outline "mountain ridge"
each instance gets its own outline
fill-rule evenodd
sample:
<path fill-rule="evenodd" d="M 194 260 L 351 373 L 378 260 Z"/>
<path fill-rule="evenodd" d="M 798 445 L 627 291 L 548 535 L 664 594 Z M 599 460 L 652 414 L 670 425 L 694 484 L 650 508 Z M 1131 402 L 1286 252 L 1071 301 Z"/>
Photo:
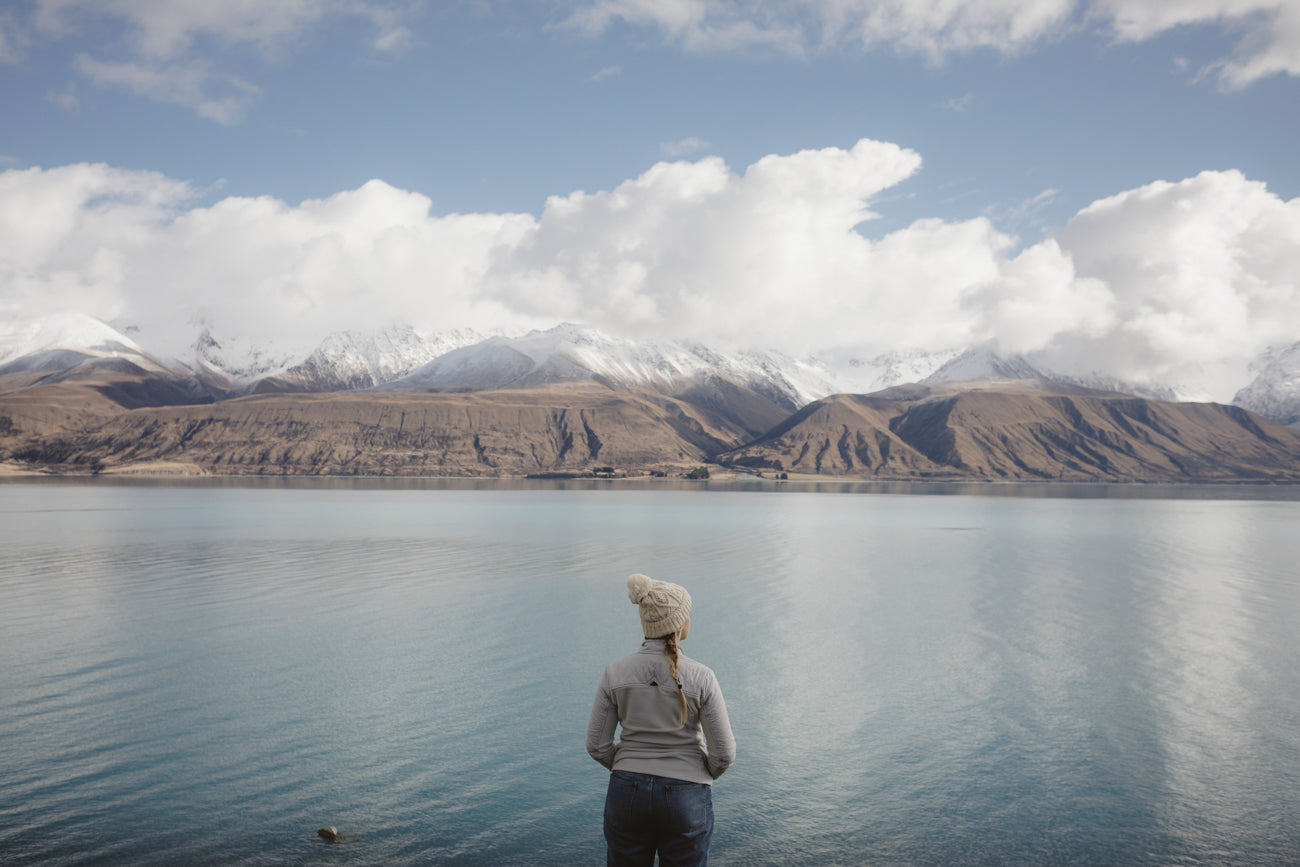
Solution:
<path fill-rule="evenodd" d="M 884 479 L 927 478 L 1022 481 L 1300 481 L 1300 433 L 1240 408 L 1218 404 L 1157 401 L 1135 396 L 1039 381 L 1025 386 L 953 383 L 941 388 L 921 386 L 889 390 L 872 395 L 836 395 L 814 402 L 754 441 L 716 456 L 719 464 L 758 471 L 839 475 Z"/>
<path fill-rule="evenodd" d="M 239 474 L 462 476 L 590 475 L 604 469 L 627 475 L 678 474 L 707 463 L 731 472 L 883 480 L 1183 482 L 1300 482 L 1300 433 L 1239 408 L 1217 404 L 1173 403 L 1044 382 L 1025 385 L 953 383 L 900 387 L 869 395 L 838 394 L 816 401 L 766 427 L 751 407 L 746 425 L 740 408 L 638 388 L 575 381 L 542 388 L 450 393 L 371 392 L 254 394 L 217 402 L 123 408 L 112 396 L 128 392 L 124 383 L 96 384 L 61 382 L 0 396 L 0 462 L 29 471 L 75 473 L 149 472 L 166 465 L 190 473 Z"/>
<path fill-rule="evenodd" d="M 0 342 L 0 460 L 40 472 L 125 472 L 143 466 L 184 466 L 188 472 L 461 475 L 581 474 L 616 465 L 624 473 L 674 472 L 709 462 L 732 471 L 884 478 L 1116 481 L 1298 481 L 1299 432 L 1236 406 L 1161 400 L 1092 387 L 1038 370 L 1026 357 L 1002 357 L 986 348 L 898 359 L 898 370 L 935 366 L 920 382 L 899 382 L 868 393 L 839 391 L 829 369 L 774 353 L 724 354 L 696 344 L 629 341 L 571 324 L 518 336 L 459 333 L 430 336 L 407 329 L 337 335 L 302 362 L 240 384 L 215 368 L 168 363 L 102 323 L 73 316 Z M 1285 386 L 1292 356 L 1279 351 L 1262 368 Z M 75 339 L 47 340 L 57 325 Z"/>
<path fill-rule="evenodd" d="M 834 393 L 869 393 L 906 382 L 983 378 L 1043 378 L 1164 400 L 1204 400 L 1178 386 L 1153 382 L 1128 382 L 1098 373 L 1049 369 L 1032 356 L 998 354 L 985 347 L 936 351 L 918 349 L 875 354 L 797 358 L 766 350 L 719 351 L 702 345 L 669 341 L 629 341 L 570 323 L 525 333 L 485 333 L 455 328 L 433 331 L 397 322 L 376 330 L 333 332 L 304 352 L 255 343 L 243 338 L 215 335 L 205 323 L 196 323 L 197 335 L 179 355 L 157 350 L 133 325 L 105 323 L 79 313 L 64 313 L 0 326 L 0 393 L 31 384 L 38 377 L 16 378 L 18 372 L 80 376 L 114 358 L 124 358 L 193 394 L 195 400 L 220 400 L 244 394 L 274 392 L 352 391 L 365 389 L 478 390 L 513 386 L 511 381 L 492 381 L 497 374 L 486 374 L 477 382 L 454 382 L 453 360 L 463 361 L 492 348 L 516 350 L 521 374 L 534 378 L 514 385 L 541 385 L 590 376 L 633 385 L 649 385 L 667 393 L 713 377 L 724 377 L 791 409 Z M 1238 388 L 1230 402 L 1279 421 L 1300 426 L 1300 344 L 1271 346 L 1252 362 L 1247 373 L 1255 377 Z M 566 376 L 560 369 L 575 363 Z"/>

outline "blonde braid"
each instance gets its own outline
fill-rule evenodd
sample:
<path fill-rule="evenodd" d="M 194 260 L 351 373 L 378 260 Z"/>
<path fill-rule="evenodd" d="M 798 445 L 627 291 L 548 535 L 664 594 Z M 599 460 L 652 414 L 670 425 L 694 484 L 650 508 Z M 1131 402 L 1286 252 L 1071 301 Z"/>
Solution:
<path fill-rule="evenodd" d="M 679 650 L 676 633 L 671 633 L 665 637 L 664 653 L 668 658 L 671 676 L 678 686 L 678 693 L 680 705 L 680 725 L 685 725 L 688 719 L 689 712 L 688 705 L 683 686 L 678 670 Z"/>

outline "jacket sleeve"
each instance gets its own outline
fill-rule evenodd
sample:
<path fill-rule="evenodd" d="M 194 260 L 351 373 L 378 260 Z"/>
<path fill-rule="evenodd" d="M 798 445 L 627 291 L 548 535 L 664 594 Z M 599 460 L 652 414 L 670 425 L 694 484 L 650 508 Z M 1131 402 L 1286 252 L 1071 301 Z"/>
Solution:
<path fill-rule="evenodd" d="M 594 699 L 586 735 L 586 747 L 590 756 L 605 767 L 612 770 L 615 752 L 614 737 L 618 722 L 617 711 L 609 684 L 607 671 L 602 677 Z"/>
<path fill-rule="evenodd" d="M 736 747 L 728 716 L 724 698 L 715 678 L 711 678 L 710 688 L 703 698 L 700 709 L 700 717 L 707 748 L 706 761 L 707 770 L 714 779 L 718 778 L 734 763 L 736 756 Z"/>

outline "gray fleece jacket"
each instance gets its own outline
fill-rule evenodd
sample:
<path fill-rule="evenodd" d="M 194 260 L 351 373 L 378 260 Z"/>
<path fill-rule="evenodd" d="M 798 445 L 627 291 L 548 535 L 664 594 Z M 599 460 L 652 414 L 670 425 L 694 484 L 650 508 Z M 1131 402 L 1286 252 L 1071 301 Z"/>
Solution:
<path fill-rule="evenodd" d="M 615 660 L 606 667 L 596 692 L 586 737 L 587 752 L 606 768 L 709 784 L 735 761 L 735 744 L 723 697 L 713 670 L 682 655 L 678 667 L 689 710 L 686 725 L 680 725 L 676 682 L 672 678 L 662 639 L 646 639 L 637 653 Z M 618 725 L 623 727 L 618 743 L 613 742 Z"/>

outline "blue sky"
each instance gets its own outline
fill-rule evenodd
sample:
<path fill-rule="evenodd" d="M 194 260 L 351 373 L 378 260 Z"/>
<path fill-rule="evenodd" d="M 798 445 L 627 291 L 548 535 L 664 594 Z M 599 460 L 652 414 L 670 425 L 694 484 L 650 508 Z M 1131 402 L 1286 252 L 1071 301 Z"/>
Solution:
<path fill-rule="evenodd" d="M 98 81 L 77 58 L 135 62 L 141 22 L 126 14 L 96 14 L 93 4 L 72 4 L 61 31 L 7 38 L 14 58 L 3 70 L 8 117 L 0 151 L 9 167 L 94 162 L 159 171 L 222 195 L 271 195 L 292 202 L 327 196 L 375 178 L 430 196 L 436 211 L 540 211 L 547 195 L 610 188 L 662 159 L 716 154 L 740 168 L 764 155 L 851 144 L 863 136 L 897 143 L 921 153 L 926 168 L 897 193 L 912 203 L 889 214 L 958 218 L 990 213 L 1013 229 L 1068 216 L 1091 200 L 1158 179 L 1180 179 L 1206 169 L 1238 168 L 1290 200 L 1300 193 L 1300 87 L 1295 77 L 1277 74 L 1230 91 L 1206 68 L 1235 53 L 1239 30 L 1217 22 L 1173 28 L 1142 42 L 1118 42 L 1106 26 L 1074 20 L 1025 46 L 976 48 L 932 58 L 899 47 L 805 46 L 799 55 L 766 45 L 711 49 L 683 47 L 661 28 L 618 21 L 597 35 L 563 25 L 578 3 L 447 3 L 385 5 L 405 34 L 384 48 L 384 26 L 355 15 L 323 13 L 264 43 L 197 31 L 175 62 L 208 66 L 200 97 L 177 103 Z M 200 99 L 235 102 L 216 122 L 201 115 Z M 1024 205 L 1047 190 L 1060 191 L 1029 219 Z M 150 4 L 118 4 L 146 18 Z M 691 140 L 702 145 L 675 151 L 673 143 Z"/>
<path fill-rule="evenodd" d="M 139 318 L 160 301 L 248 331 L 252 300 L 273 284 L 289 300 L 260 308 L 264 331 L 307 309 L 315 332 L 352 321 L 347 298 L 453 325 L 582 318 L 613 331 L 675 333 L 684 318 L 716 320 L 747 302 L 764 315 L 679 335 L 782 344 L 791 351 L 900 349 L 903 338 L 931 346 L 992 340 L 1006 350 L 1053 350 L 1061 359 L 1122 353 L 1127 374 L 1155 377 L 1229 356 L 1236 362 L 1300 334 L 1299 289 L 1286 274 L 1297 260 L 1295 214 L 1300 208 L 1300 5 L 1291 0 L 768 0 L 445 0 L 293 0 L 212 4 L 187 0 L 17 0 L 0 10 L 0 169 L 7 173 L 11 223 L 0 217 L 0 308 L 15 317 L 73 304 L 103 318 Z M 1116 226 L 1157 225 L 1176 199 L 1218 221 L 1230 207 L 1244 208 L 1221 240 L 1225 251 L 1269 248 L 1268 256 L 1223 264 L 1223 305 L 1188 312 L 1188 299 L 1203 296 L 1183 247 L 1195 226 L 1157 241 L 1158 275 L 1142 252 L 1119 264 L 1089 246 Z M 671 231 L 689 220 L 734 226 L 712 240 L 731 249 L 789 247 L 795 252 L 766 268 L 785 284 L 726 286 L 725 261 L 678 260 Z M 440 290 L 405 285 L 409 272 L 374 267 L 378 223 L 462 239 L 423 267 L 453 271 Z M 217 222 L 239 209 L 231 224 L 284 242 L 254 270 L 205 281 L 162 264 L 179 256 L 260 259 Z M 834 186 L 832 158 L 865 139 L 907 150 L 920 162 Z M 928 309 L 962 307 L 961 321 L 882 330 L 870 323 L 901 311 L 900 282 Z M 334 232 L 364 261 L 305 267 L 289 250 Z M 761 205 L 744 183 L 750 165 L 804 151 L 825 155 L 788 166 Z M 304 201 L 331 202 L 350 191 L 365 201 L 366 217 L 309 215 Z M 971 275 L 932 274 L 933 249 L 968 254 Z M 38 228 L 18 205 L 38 195 L 65 217 Z M 765 326 L 807 297 L 830 319 L 805 313 L 779 329 Z M 807 218 L 747 222 L 784 199 Z M 700 168 L 651 183 L 644 178 L 661 161 Z M 310 274 L 353 272 L 349 285 L 310 286 Z M 1094 202 L 1127 194 L 1108 214 L 1075 219 Z M 1124 325 L 1145 312 L 1157 316 L 1137 340 Z M 548 216 L 548 197 L 588 196 Z M 263 287 L 233 302 L 230 279 Z M 691 183 L 710 188 L 707 204 L 692 205 Z M 135 236 L 109 237 L 123 222 L 140 221 Z M 1206 324 L 1246 318 L 1230 335 Z M 659 251 L 610 259 L 609 248 Z M 317 236 L 288 227 L 316 219 Z M 262 197 L 279 205 L 259 211 L 247 204 Z M 453 227 L 447 215 L 476 215 Z"/>

